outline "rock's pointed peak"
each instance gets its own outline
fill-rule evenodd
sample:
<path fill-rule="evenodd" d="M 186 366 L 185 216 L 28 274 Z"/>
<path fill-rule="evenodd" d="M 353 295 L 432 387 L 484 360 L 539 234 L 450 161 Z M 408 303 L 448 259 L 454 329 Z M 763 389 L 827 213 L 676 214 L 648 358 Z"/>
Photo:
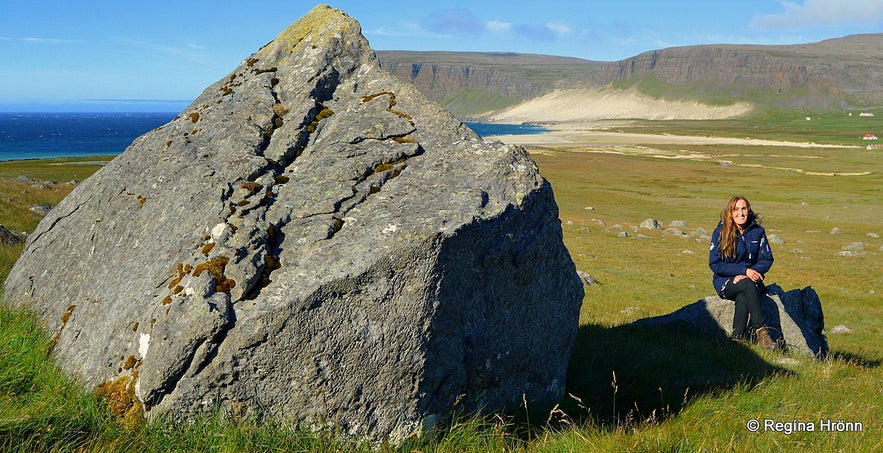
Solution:
<path fill-rule="evenodd" d="M 246 72 L 256 64 L 267 70 L 271 68 L 278 69 L 279 80 L 290 81 L 286 85 L 300 85 L 303 81 L 326 77 L 319 74 L 327 70 L 344 73 L 356 70 L 364 65 L 379 66 L 374 52 L 367 40 L 362 34 L 359 22 L 341 10 L 320 4 L 280 33 L 277 38 L 266 45 L 244 62 Z M 313 75 L 307 76 L 305 71 L 310 71 Z M 241 66 L 234 73 L 241 71 Z"/>
<path fill-rule="evenodd" d="M 302 46 L 309 45 L 315 47 L 322 38 L 333 35 L 354 33 L 361 36 L 361 28 L 358 22 L 343 11 L 324 4 L 319 4 L 303 17 L 299 19 L 282 32 L 278 36 L 271 44 L 287 46 L 289 51 L 295 51 Z"/>

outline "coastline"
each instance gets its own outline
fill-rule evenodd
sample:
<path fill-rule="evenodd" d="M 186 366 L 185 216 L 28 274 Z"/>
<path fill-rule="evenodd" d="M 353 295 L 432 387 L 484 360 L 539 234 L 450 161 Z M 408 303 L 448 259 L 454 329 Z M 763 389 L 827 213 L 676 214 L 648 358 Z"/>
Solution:
<path fill-rule="evenodd" d="M 59 162 L 59 164 L 80 165 L 85 165 L 98 164 L 105 165 L 118 155 L 110 155 L 102 154 L 100 155 L 82 155 L 60 156 L 31 157 L 23 158 L 4 158 L 0 157 L 0 163 L 25 162 L 45 162 L 50 160 L 69 161 L 71 162 Z M 82 161 L 79 159 L 94 159 L 90 161 Z"/>
<path fill-rule="evenodd" d="M 810 142 L 799 142 L 716 136 L 699 136 L 613 132 L 602 129 L 608 122 L 581 122 L 544 123 L 543 126 L 549 131 L 537 134 L 488 136 L 484 138 L 500 141 L 504 143 L 525 146 L 602 147 L 624 145 L 732 145 L 755 146 L 771 146 L 805 148 L 820 148 L 849 149 L 860 148 L 859 146 L 841 145 L 827 145 Z"/>
<path fill-rule="evenodd" d="M 95 155 L 82 155 L 60 156 L 33 157 L 21 158 L 0 158 L 0 164 L 13 163 L 22 163 L 35 162 L 46 163 L 48 161 L 57 160 L 57 163 L 48 163 L 50 165 L 104 165 L 119 155 L 103 154 L 97 154 Z M 82 159 L 93 159 L 91 160 L 80 160 Z"/>
<path fill-rule="evenodd" d="M 123 153 L 135 139 L 147 132 L 163 125 L 174 119 L 177 113 L 164 112 L 0 112 L 0 161 L 41 160 L 51 158 L 95 159 L 100 160 Z"/>

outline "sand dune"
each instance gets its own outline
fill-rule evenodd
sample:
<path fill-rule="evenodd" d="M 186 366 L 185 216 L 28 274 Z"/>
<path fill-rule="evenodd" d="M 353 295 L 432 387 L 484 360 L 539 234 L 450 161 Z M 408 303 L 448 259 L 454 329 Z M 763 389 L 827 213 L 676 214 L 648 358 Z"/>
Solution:
<path fill-rule="evenodd" d="M 643 95 L 634 90 L 618 90 L 611 88 L 599 89 L 576 89 L 558 90 L 543 96 L 529 100 L 511 108 L 491 114 L 487 121 L 516 124 L 526 122 L 547 123 L 575 122 L 608 119 L 648 119 L 655 120 L 678 119 L 723 119 L 735 117 L 750 112 L 753 107 L 748 103 L 739 103 L 728 106 L 713 106 L 695 102 L 662 100 Z"/>
<path fill-rule="evenodd" d="M 822 145 L 810 142 L 796 142 L 714 136 L 688 136 L 665 134 L 624 133 L 615 131 L 617 124 L 628 124 L 629 120 L 716 119 L 732 118 L 749 113 L 752 108 L 751 104 L 743 102 L 727 106 L 714 106 L 693 102 L 655 99 L 633 90 L 619 90 L 611 88 L 559 90 L 524 102 L 516 106 L 490 114 L 483 121 L 509 124 L 532 123 L 542 124 L 550 130 L 547 134 L 517 135 L 493 137 L 504 142 L 529 146 L 586 146 L 593 147 L 614 145 L 693 144 L 712 145 L 779 146 L 813 148 L 854 148 L 854 146 Z"/>

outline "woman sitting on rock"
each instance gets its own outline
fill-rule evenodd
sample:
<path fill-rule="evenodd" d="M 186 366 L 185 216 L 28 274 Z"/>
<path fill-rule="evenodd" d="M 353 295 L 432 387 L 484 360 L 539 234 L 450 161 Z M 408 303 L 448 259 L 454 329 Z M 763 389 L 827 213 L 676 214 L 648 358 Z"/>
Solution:
<path fill-rule="evenodd" d="M 773 256 L 764 230 L 746 198 L 742 196 L 733 196 L 721 214 L 721 220 L 712 235 L 709 256 L 709 266 L 714 273 L 713 284 L 720 297 L 735 301 L 732 338 L 737 341 L 757 341 L 762 347 L 775 348 L 778 344 L 772 337 L 760 305 L 761 298 L 765 293 L 764 276 L 773 264 Z"/>

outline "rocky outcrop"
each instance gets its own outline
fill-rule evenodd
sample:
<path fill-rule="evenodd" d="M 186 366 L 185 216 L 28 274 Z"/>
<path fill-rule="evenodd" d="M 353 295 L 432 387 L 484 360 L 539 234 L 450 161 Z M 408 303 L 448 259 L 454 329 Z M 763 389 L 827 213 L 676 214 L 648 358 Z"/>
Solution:
<path fill-rule="evenodd" d="M 454 411 L 499 410 L 523 404 L 552 404 L 561 394 L 584 291 L 565 246 L 552 190 L 523 148 L 483 140 L 447 112 L 380 68 L 356 21 L 340 11 L 320 5 L 211 86 L 171 122 L 136 139 L 127 150 L 81 184 L 43 219 L 6 282 L 5 303 L 35 310 L 54 339 L 53 356 L 63 369 L 103 395 L 121 394 L 133 402 L 126 414 L 180 418 L 217 408 L 232 416 L 271 416 L 311 427 L 333 426 L 342 434 L 396 440 L 446 419 Z"/>
<path fill-rule="evenodd" d="M 821 359 L 827 358 L 829 351 L 824 324 L 824 317 L 820 300 L 816 292 L 810 287 L 785 291 L 777 285 L 768 285 L 767 296 L 761 300 L 761 306 L 769 325 L 779 331 L 784 339 L 786 350 Z M 696 302 L 667 315 L 641 319 L 628 325 L 632 326 L 658 329 L 682 327 L 704 330 L 712 334 L 729 335 L 732 331 L 732 325 L 734 310 L 732 301 L 715 296 L 710 296 Z"/>
<path fill-rule="evenodd" d="M 0 245 L 16 245 L 20 244 L 22 240 L 19 236 L 13 233 L 6 228 L 2 225 L 0 225 Z"/>

